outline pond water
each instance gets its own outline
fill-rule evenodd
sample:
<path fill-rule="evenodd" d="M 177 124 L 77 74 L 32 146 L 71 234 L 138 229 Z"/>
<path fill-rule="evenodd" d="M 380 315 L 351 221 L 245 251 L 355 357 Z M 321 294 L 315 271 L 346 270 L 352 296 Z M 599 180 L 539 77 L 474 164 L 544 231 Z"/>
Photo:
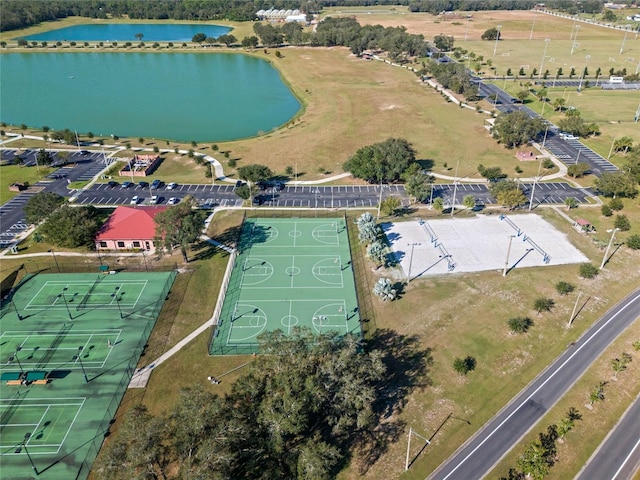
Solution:
<path fill-rule="evenodd" d="M 204 33 L 207 37 L 216 38 L 231 31 L 230 27 L 216 25 L 198 24 L 92 24 L 76 25 L 48 31 L 24 37 L 26 41 L 103 41 L 107 42 L 116 41 L 137 43 L 141 40 L 135 35 L 142 34 L 142 42 L 156 41 L 171 42 L 190 42 L 196 33 Z"/>
<path fill-rule="evenodd" d="M 183 141 L 224 141 L 259 135 L 285 124 L 300 110 L 301 104 L 283 82 L 278 71 L 265 60 L 237 53 L 13 53 L 0 55 L 0 121 L 37 127 L 46 126 L 56 130 L 67 128 L 83 133 L 91 132 L 100 136 L 115 135 L 133 138 L 159 138 Z"/>

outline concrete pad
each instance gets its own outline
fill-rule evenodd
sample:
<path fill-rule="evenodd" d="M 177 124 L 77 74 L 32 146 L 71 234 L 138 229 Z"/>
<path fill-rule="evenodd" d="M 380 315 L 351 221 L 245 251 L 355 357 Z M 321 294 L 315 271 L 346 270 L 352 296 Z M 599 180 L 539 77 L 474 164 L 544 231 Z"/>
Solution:
<path fill-rule="evenodd" d="M 406 277 L 410 272 L 411 277 L 491 270 L 502 270 L 505 266 L 508 251 L 508 269 L 516 268 L 589 262 L 587 257 L 571 244 L 567 236 L 536 214 L 502 215 L 480 215 L 473 218 L 399 222 L 380 224 Z"/>

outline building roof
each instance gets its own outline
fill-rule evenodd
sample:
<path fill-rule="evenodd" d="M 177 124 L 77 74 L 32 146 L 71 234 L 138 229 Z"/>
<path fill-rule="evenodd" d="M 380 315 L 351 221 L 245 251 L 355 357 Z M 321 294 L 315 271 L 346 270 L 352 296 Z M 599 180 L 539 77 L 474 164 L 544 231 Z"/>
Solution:
<path fill-rule="evenodd" d="M 576 223 L 580 226 L 590 226 L 591 224 L 590 222 L 584 219 L 580 218 L 579 217 L 576 221 Z"/>
<path fill-rule="evenodd" d="M 159 213 L 167 209 L 167 206 L 140 206 L 138 207 L 118 206 L 97 234 L 96 241 L 130 239 L 151 240 L 155 237 L 156 227 L 154 217 Z"/>

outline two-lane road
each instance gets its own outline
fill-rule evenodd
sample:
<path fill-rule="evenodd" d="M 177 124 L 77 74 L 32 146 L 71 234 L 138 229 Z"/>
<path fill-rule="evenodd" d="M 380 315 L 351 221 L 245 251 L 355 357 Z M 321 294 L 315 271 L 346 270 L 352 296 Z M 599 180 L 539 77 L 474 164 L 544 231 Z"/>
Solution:
<path fill-rule="evenodd" d="M 479 479 L 484 477 L 505 454 L 522 438 L 583 374 L 587 369 L 619 334 L 640 316 L 640 288 L 626 297 L 603 316 L 573 345 L 569 346 L 548 368 L 537 377 L 470 439 L 462 446 L 428 478 L 435 480 Z"/>

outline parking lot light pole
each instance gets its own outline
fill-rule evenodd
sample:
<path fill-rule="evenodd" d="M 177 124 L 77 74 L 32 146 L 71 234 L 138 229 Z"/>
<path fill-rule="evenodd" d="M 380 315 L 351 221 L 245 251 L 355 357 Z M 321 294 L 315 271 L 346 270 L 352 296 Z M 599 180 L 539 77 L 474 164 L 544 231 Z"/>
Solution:
<path fill-rule="evenodd" d="M 494 47 L 493 55 L 495 56 L 496 54 L 497 49 L 498 41 L 500 37 L 500 33 L 501 25 L 497 25 L 496 39 Z"/>
<path fill-rule="evenodd" d="M 120 316 L 121 319 L 124 318 L 121 310 L 120 303 L 120 298 L 118 298 L 117 293 L 116 291 L 116 293 L 112 293 L 111 296 L 115 302 L 117 306 Z"/>
<path fill-rule="evenodd" d="M 512 241 L 514 237 L 514 235 L 509 235 L 509 242 L 506 257 L 505 263 L 502 276 L 506 276 L 507 274 L 508 266 L 509 262 L 510 248 L 511 250 Z"/>
<path fill-rule="evenodd" d="M 571 50 L 570 54 L 573 55 L 574 51 L 578 44 L 577 43 L 577 39 L 578 31 L 580 27 L 580 25 L 576 25 L 575 28 L 575 33 L 573 37 L 572 47 Z"/>
<path fill-rule="evenodd" d="M 585 60 L 585 66 L 581 75 L 578 88 L 578 92 L 582 91 L 581 90 L 583 80 L 585 76 L 585 73 L 587 69 L 588 60 L 590 59 L 590 55 L 586 55 Z"/>
<path fill-rule="evenodd" d="M 67 290 L 66 286 L 61 293 L 57 295 L 57 298 L 62 298 L 69 316 L 69 320 L 73 320 L 73 318 L 67 303 L 65 292 Z"/>
<path fill-rule="evenodd" d="M 60 268 L 58 263 L 53 249 L 50 249 L 49 252 L 52 253 L 52 256 L 56 265 L 56 267 L 58 271 L 58 273 L 61 273 Z"/>
<path fill-rule="evenodd" d="M 411 247 L 411 251 L 410 253 L 408 270 L 407 277 L 407 283 L 410 283 L 412 279 L 411 276 L 412 262 L 414 250 L 414 247 L 417 246 L 421 245 L 421 243 L 417 243 L 416 242 L 412 243 L 406 244 Z"/>
<path fill-rule="evenodd" d="M 18 352 L 20 351 L 21 347 L 17 347 L 16 351 L 14 354 L 10 355 L 7 364 L 11 364 L 14 360 L 18 365 L 20 369 L 21 374 L 24 375 L 24 370 L 18 357 Z"/>
<path fill-rule="evenodd" d="M 545 45 L 544 50 L 541 62 L 540 69 L 538 73 L 538 79 L 540 79 L 541 78 L 544 62 L 546 55 L 547 48 L 550 41 L 549 37 L 544 39 Z"/>

